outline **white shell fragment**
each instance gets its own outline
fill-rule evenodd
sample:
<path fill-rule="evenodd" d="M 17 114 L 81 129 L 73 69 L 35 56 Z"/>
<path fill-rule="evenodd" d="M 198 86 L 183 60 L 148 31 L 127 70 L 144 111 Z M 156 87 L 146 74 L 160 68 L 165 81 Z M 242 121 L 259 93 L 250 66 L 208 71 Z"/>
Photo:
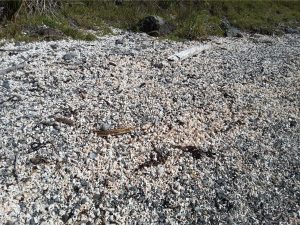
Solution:
<path fill-rule="evenodd" d="M 168 58 L 168 60 L 173 61 L 183 60 L 185 59 L 196 55 L 199 54 L 205 50 L 206 50 L 212 47 L 211 46 L 210 44 L 205 44 L 205 45 L 193 47 L 185 50 L 183 51 L 178 52 Z"/>

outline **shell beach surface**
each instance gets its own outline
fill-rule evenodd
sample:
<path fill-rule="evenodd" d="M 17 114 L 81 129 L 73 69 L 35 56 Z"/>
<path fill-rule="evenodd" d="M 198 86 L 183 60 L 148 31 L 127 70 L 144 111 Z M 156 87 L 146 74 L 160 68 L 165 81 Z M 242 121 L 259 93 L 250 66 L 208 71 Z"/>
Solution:
<path fill-rule="evenodd" d="M 120 31 L 116 35 L 100 37 L 97 41 L 89 42 L 69 40 L 28 43 L 3 42 L 0 55 L 0 157 L 0 224 L 59 224 L 162 224 L 299 224 L 300 218 L 299 198 L 300 194 L 299 157 L 300 135 L 300 35 L 275 36 L 246 35 L 242 38 L 212 38 L 202 43 L 194 41 L 177 42 L 157 39 L 146 35 Z M 212 47 L 192 57 L 177 61 L 168 61 L 168 57 L 175 53 L 202 44 L 210 44 Z"/>

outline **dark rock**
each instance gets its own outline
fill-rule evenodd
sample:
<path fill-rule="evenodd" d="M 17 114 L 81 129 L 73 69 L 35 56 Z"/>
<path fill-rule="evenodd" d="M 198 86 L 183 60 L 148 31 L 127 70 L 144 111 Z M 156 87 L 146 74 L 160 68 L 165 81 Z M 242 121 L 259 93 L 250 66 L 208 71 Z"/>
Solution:
<path fill-rule="evenodd" d="M 122 41 L 124 40 L 117 39 L 115 42 L 116 45 L 125 43 Z"/>
<path fill-rule="evenodd" d="M 152 36 L 161 36 L 169 34 L 174 31 L 176 27 L 172 24 L 166 21 L 160 17 L 156 16 L 147 16 L 138 23 L 138 30 L 142 32 L 144 32 Z"/>
<path fill-rule="evenodd" d="M 35 218 L 31 218 L 29 221 L 29 225 L 37 225 L 37 224 L 34 219 Z"/>
<path fill-rule="evenodd" d="M 296 127 L 297 123 L 296 121 L 292 120 L 291 120 L 289 125 L 291 126 L 289 127 Z"/>
<path fill-rule="evenodd" d="M 30 162 L 35 165 L 46 163 L 47 163 L 47 162 L 46 158 L 45 158 L 41 156 L 37 156 L 32 158 L 31 157 Z"/>
<path fill-rule="evenodd" d="M 8 80 L 4 80 L 2 84 L 2 86 L 8 90 L 10 89 L 10 84 Z"/>
<path fill-rule="evenodd" d="M 164 63 L 156 63 L 153 65 L 155 68 L 162 69 L 164 65 L 162 64 Z"/>
<path fill-rule="evenodd" d="M 109 65 L 116 66 L 117 66 L 117 64 L 113 62 L 109 62 Z"/>
<path fill-rule="evenodd" d="M 286 29 L 285 27 L 285 33 L 290 34 L 300 34 L 300 30 L 299 29 L 291 28 L 287 27 Z"/>
<path fill-rule="evenodd" d="M 146 83 L 144 82 L 140 84 L 139 87 L 140 88 L 147 86 L 146 85 Z"/>
<path fill-rule="evenodd" d="M 58 45 L 56 44 L 51 44 L 50 47 L 54 50 L 56 50 L 58 47 Z"/>
<path fill-rule="evenodd" d="M 221 26 L 225 32 L 226 36 L 229 37 L 241 37 L 244 35 L 242 35 L 240 30 L 235 27 L 232 26 L 227 18 L 223 18 L 222 20 L 222 24 Z"/>
<path fill-rule="evenodd" d="M 70 217 L 66 214 L 62 216 L 61 219 L 64 223 L 68 223 L 66 222 L 68 221 Z"/>

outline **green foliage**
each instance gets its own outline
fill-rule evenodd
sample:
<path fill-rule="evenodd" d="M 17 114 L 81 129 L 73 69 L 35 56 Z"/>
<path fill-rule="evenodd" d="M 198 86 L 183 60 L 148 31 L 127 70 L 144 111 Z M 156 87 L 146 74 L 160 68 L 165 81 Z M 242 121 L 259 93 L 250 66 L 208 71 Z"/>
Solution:
<path fill-rule="evenodd" d="M 113 0 L 108 1 L 98 0 L 64 1 L 60 10 L 53 15 L 29 15 L 22 14 L 16 23 L 10 22 L 4 27 L 0 28 L 0 37 L 22 37 L 21 30 L 24 25 L 33 24 L 39 25 L 43 24 L 60 30 L 66 35 L 76 39 L 92 40 L 96 37 L 81 30 L 95 30 L 97 34 L 109 34 L 111 31 L 109 27 L 112 26 L 125 29 L 130 29 L 135 30 L 137 24 L 139 20 L 148 15 L 158 15 L 176 25 L 177 29 L 168 37 L 174 39 L 183 39 L 181 38 L 196 39 L 206 37 L 210 35 L 224 35 L 225 31 L 221 27 L 222 19 L 226 17 L 232 25 L 246 31 L 263 33 L 268 34 L 276 33 L 285 26 L 294 27 L 299 27 L 300 21 L 300 1 L 262 0 L 188 0 L 184 1 L 180 0 L 125 1 L 122 5 L 116 5 Z M 78 27 L 71 24 L 70 19 Z"/>
<path fill-rule="evenodd" d="M 191 13 L 187 18 L 180 23 L 178 23 L 178 28 L 175 34 L 180 38 L 197 39 L 201 37 L 206 37 L 209 35 L 223 35 L 224 32 L 221 28 L 221 20 L 217 17 L 215 16 L 211 16 L 208 11 L 202 10 L 204 11 L 195 12 Z"/>
<path fill-rule="evenodd" d="M 3 27 L 0 27 L 0 38 L 4 38 L 9 39 L 13 38 L 20 41 L 29 41 L 42 40 L 46 37 L 35 35 L 31 36 L 24 34 L 24 28 L 29 27 L 35 27 L 45 25 L 51 28 L 57 29 L 57 30 L 61 31 L 63 35 L 73 38 L 73 39 L 88 40 L 88 41 L 96 39 L 96 36 L 87 32 L 81 30 L 70 26 L 68 18 L 67 18 L 60 14 L 52 15 L 42 15 L 38 14 L 30 16 L 22 12 L 19 16 L 18 20 L 16 22 L 10 21 Z M 58 39 L 63 38 L 58 36 L 54 36 L 49 39 Z"/>
<path fill-rule="evenodd" d="M 296 26 L 299 25 L 300 19 L 300 1 L 291 1 L 269 0 L 248 0 L 212 1 L 206 0 L 206 7 L 208 8 L 212 15 L 218 16 L 220 18 L 227 17 L 233 25 L 241 29 L 246 30 L 252 32 L 258 32 L 267 34 L 271 34 L 273 32 L 282 25 Z"/>

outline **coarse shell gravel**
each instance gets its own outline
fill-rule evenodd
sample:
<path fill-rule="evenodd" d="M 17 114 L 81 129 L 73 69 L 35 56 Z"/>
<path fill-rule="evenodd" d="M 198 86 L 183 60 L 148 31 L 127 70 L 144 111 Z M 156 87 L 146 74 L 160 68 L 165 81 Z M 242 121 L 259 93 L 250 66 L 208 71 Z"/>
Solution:
<path fill-rule="evenodd" d="M 295 34 L 282 36 L 244 35 L 243 39 L 214 37 L 204 42 L 190 41 L 178 42 L 154 38 L 146 35 L 121 31 L 115 35 L 102 37 L 92 42 L 70 40 L 28 43 L 3 42 L 2 49 L 21 49 L 25 51 L 0 51 L 0 70 L 24 63 L 24 68 L 0 75 L 0 224 L 58 224 L 210 224 L 300 224 L 299 192 L 300 182 L 299 170 L 300 116 L 300 36 Z M 182 61 L 172 62 L 167 60 L 171 54 L 202 44 L 212 44 L 213 47 L 195 56 Z M 92 131 L 97 130 L 104 132 L 121 128 L 132 128 L 132 132 L 115 136 L 99 137 Z"/>

